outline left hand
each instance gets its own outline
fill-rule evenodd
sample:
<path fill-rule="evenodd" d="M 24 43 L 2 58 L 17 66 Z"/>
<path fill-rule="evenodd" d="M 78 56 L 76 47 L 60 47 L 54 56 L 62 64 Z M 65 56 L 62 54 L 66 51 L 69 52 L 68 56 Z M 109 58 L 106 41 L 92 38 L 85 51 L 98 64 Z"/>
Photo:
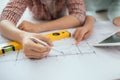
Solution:
<path fill-rule="evenodd" d="M 24 31 L 36 33 L 39 32 L 38 27 L 37 25 L 31 22 L 27 21 L 23 21 L 18 27 L 19 29 Z"/>
<path fill-rule="evenodd" d="M 93 26 L 89 25 L 84 25 L 84 26 L 77 28 L 74 33 L 73 35 L 74 39 L 75 37 L 76 43 L 77 44 L 81 41 L 88 38 L 93 32 Z"/>

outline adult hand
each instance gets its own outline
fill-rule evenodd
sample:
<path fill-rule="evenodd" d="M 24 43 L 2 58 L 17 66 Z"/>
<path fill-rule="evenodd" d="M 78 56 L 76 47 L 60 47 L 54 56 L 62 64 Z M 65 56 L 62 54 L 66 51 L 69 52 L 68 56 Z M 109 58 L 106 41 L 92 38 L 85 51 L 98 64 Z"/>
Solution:
<path fill-rule="evenodd" d="M 84 25 L 84 26 L 77 28 L 74 33 L 73 35 L 74 39 L 75 37 L 76 43 L 77 44 L 81 41 L 88 38 L 93 32 L 93 26 L 89 25 Z"/>
<path fill-rule="evenodd" d="M 31 32 L 35 33 L 40 32 L 38 28 L 39 28 L 41 27 L 31 22 L 27 21 L 23 21 L 18 27 L 19 29 L 24 31 Z"/>
<path fill-rule="evenodd" d="M 42 58 L 46 56 L 47 56 L 51 49 L 52 44 L 51 40 L 47 37 L 39 34 L 33 33 L 27 33 L 23 35 L 25 36 L 22 41 L 23 47 L 23 51 L 25 55 L 29 58 L 33 58 L 37 59 Z M 47 43 L 48 45 L 49 46 L 45 46 L 39 43 L 37 43 L 30 39 L 30 37 L 34 37 L 39 39 Z"/>

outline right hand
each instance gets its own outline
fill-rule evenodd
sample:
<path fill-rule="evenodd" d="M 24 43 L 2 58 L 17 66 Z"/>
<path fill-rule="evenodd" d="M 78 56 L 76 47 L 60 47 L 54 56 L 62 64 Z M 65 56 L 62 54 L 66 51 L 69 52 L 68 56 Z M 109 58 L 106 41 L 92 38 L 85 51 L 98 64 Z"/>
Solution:
<path fill-rule="evenodd" d="M 28 34 L 24 34 L 24 37 L 22 41 L 23 47 L 23 51 L 24 53 L 28 58 L 39 59 L 44 57 L 47 56 L 51 49 L 52 44 L 51 40 L 47 37 L 36 33 L 26 33 Z M 30 39 L 30 37 L 35 37 L 41 40 L 42 40 L 48 44 L 48 46 L 45 46 L 35 42 Z"/>

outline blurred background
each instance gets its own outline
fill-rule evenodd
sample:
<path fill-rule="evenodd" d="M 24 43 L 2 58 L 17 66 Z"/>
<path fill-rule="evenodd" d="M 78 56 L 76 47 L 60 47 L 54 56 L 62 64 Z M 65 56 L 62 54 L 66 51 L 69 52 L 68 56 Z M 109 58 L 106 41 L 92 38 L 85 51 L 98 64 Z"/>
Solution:
<path fill-rule="evenodd" d="M 97 21 L 107 21 L 108 19 L 106 15 L 107 15 L 106 12 L 97 12 L 96 17 Z M 9 1 L 10 0 L 0 0 L 0 15 L 2 11 L 6 5 Z M 27 9 L 27 11 L 28 11 L 28 10 Z M 25 12 L 25 14 L 26 14 L 26 13 Z"/>

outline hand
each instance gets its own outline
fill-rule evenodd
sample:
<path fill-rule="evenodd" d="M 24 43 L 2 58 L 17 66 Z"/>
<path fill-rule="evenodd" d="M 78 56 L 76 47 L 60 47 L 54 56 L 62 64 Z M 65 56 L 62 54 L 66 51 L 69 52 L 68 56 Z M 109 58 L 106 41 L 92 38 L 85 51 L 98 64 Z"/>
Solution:
<path fill-rule="evenodd" d="M 23 35 L 25 36 L 22 41 L 23 47 L 23 51 L 25 55 L 29 58 L 33 58 L 37 59 L 42 58 L 46 56 L 47 56 L 51 49 L 52 43 L 48 37 L 38 34 L 34 33 L 28 33 Z M 30 39 L 30 37 L 35 37 L 41 40 L 42 40 L 48 44 L 50 46 L 46 46 L 39 44 L 41 43 L 37 43 Z"/>
<path fill-rule="evenodd" d="M 120 26 L 120 17 L 116 17 L 113 21 L 114 25 L 119 26 Z"/>
<path fill-rule="evenodd" d="M 89 25 L 84 25 L 84 26 L 77 28 L 74 33 L 73 36 L 75 39 L 76 40 L 76 44 L 77 44 L 82 40 L 86 39 L 92 34 L 93 30 L 93 26 Z"/>
<path fill-rule="evenodd" d="M 35 24 L 31 22 L 25 21 L 23 21 L 18 27 L 19 29 L 24 31 L 36 33 L 39 32 L 38 26 Z"/>

